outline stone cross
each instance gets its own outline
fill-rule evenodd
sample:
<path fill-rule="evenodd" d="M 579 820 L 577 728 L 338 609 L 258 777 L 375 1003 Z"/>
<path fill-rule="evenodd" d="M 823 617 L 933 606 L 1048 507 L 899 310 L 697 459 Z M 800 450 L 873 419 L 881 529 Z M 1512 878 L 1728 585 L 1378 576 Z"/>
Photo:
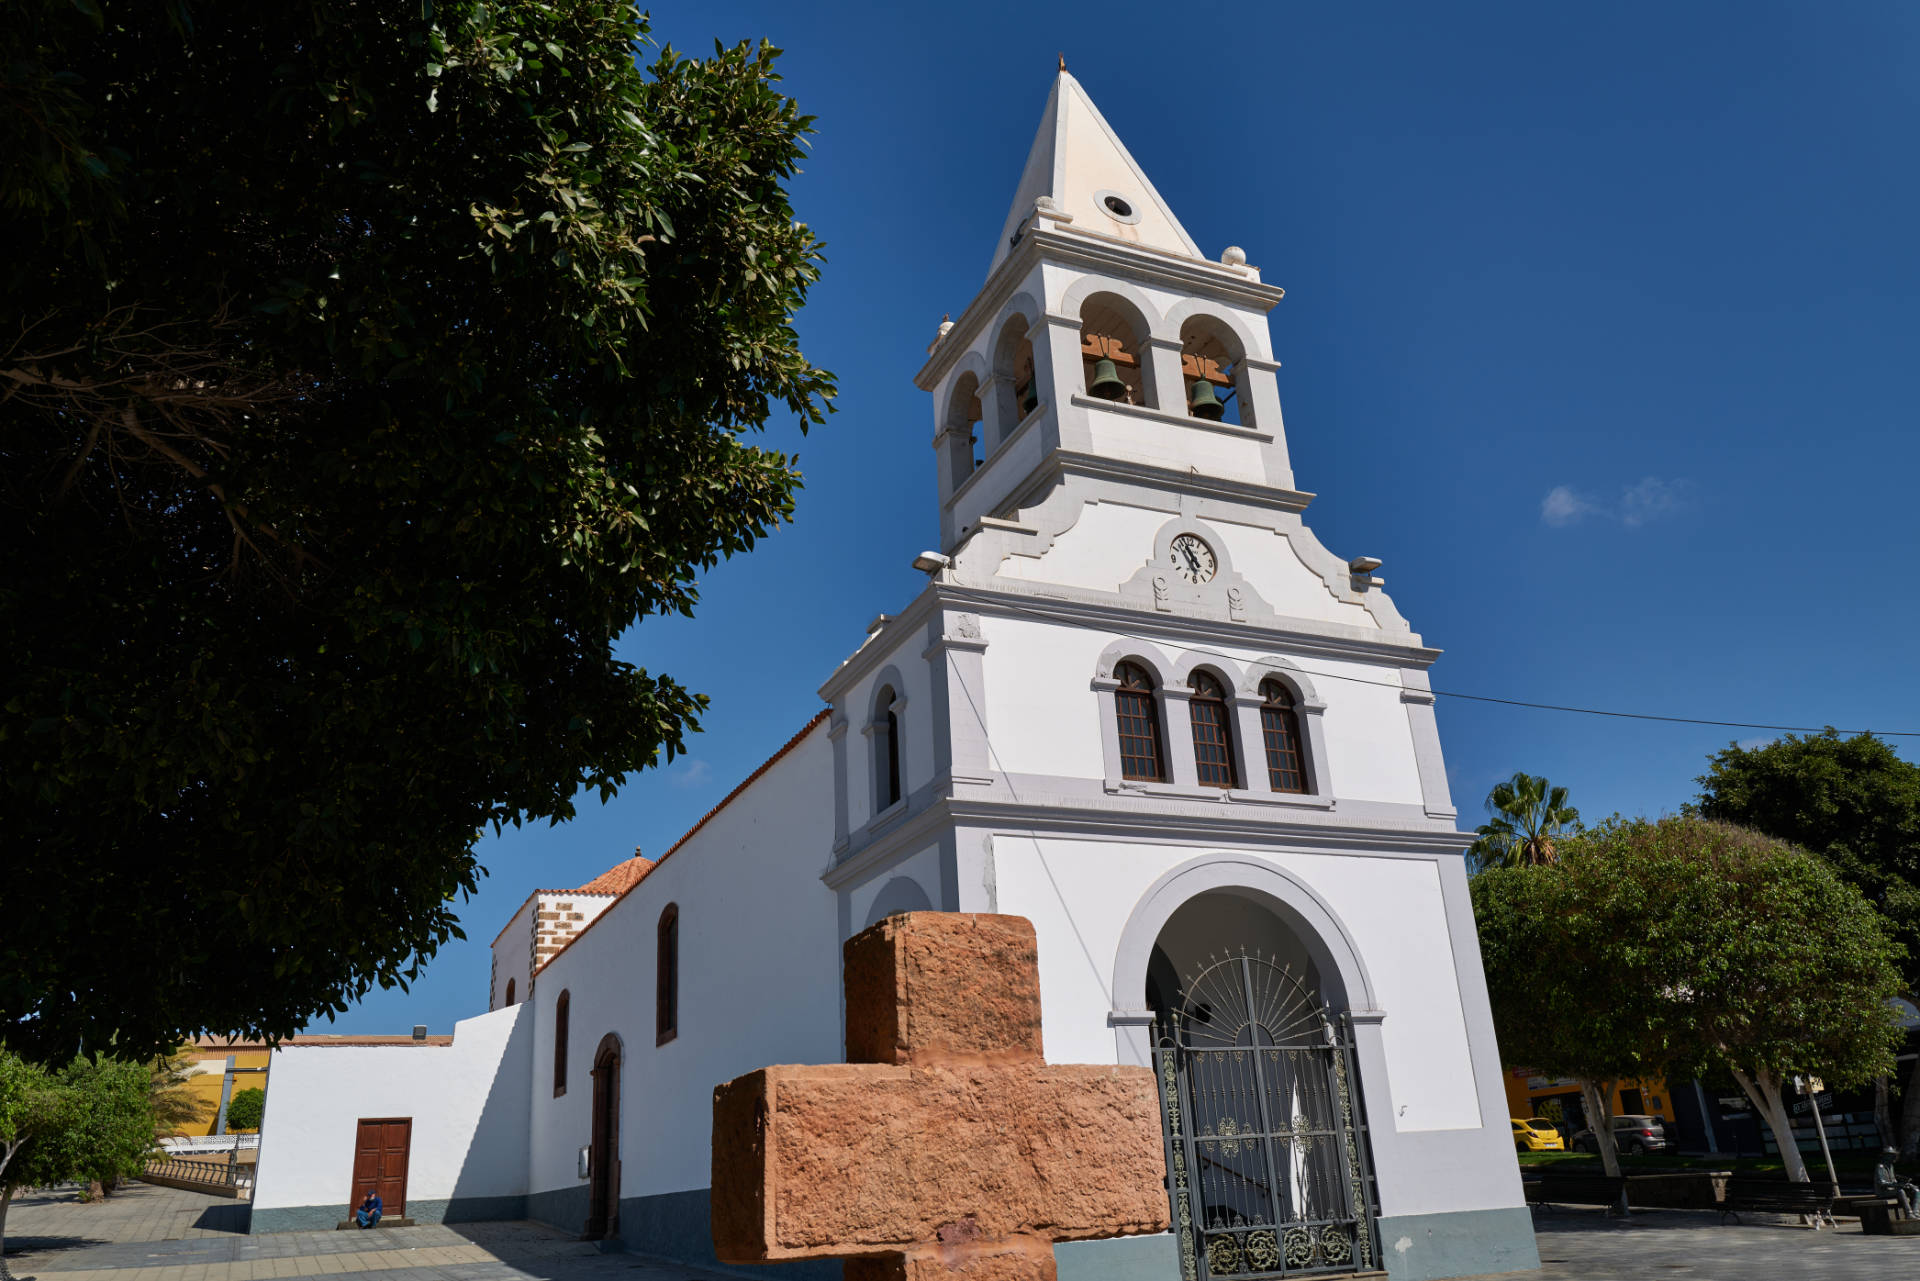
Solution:
<path fill-rule="evenodd" d="M 1014 916 L 916 912 L 894 915 L 846 942 L 844 952 L 847 1064 L 765 1067 L 716 1088 L 712 1152 L 712 1230 L 718 1259 L 733 1264 L 844 1257 L 846 1281 L 1055 1281 L 1052 1242 L 1164 1231 L 1169 1217 L 1155 1082 L 1147 1067 L 1048 1065 L 1043 1058 L 1036 942 L 1031 922 Z"/>

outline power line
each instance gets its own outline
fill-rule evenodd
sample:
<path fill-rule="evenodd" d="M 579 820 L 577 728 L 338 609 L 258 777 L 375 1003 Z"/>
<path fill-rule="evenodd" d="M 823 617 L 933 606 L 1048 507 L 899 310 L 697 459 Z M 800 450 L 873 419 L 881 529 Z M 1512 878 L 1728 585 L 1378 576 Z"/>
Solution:
<path fill-rule="evenodd" d="M 1429 691 L 1435 696 L 1497 705 L 1622 719 L 1728 728 L 1819 734 L 1831 727 L 1796 726 L 1653 714 L 1545 703 L 1434 689 Z M 1315 679 L 1334 679 L 1400 691 L 1408 687 L 1398 683 L 1370 680 L 1360 677 L 1327 672 L 1312 672 Z M 1850 735 L 1866 733 L 1884 737 L 1920 738 L 1920 731 L 1897 731 L 1844 729 L 1835 732 Z M 1224 652 L 1191 645 L 1182 645 L 1188 652 L 1214 657 L 1237 664 L 1243 660 Z M 1048 621 L 1058 621 L 1041 610 L 998 602 L 999 607 L 1009 612 L 1026 614 Z M 1103 627 L 1114 635 L 1148 644 L 1158 645 L 1167 642 Z"/>

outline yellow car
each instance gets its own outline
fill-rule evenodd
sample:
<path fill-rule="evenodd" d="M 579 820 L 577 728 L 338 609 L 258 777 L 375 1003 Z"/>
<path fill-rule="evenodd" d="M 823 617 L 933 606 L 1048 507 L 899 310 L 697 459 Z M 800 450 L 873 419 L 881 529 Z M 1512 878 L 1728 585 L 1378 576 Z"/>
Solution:
<path fill-rule="evenodd" d="M 1551 1121 L 1541 1118 L 1510 1118 L 1517 1151 L 1565 1151 L 1565 1145 L 1558 1130 Z"/>

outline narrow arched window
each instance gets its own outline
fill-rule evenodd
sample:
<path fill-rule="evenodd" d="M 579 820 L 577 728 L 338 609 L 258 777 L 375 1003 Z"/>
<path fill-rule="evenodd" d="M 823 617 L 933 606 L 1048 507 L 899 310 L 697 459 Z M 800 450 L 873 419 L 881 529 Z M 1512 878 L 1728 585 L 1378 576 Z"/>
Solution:
<path fill-rule="evenodd" d="M 678 905 L 669 904 L 660 916 L 657 933 L 656 983 L 656 1044 L 663 1044 L 677 1037 L 678 972 Z"/>
<path fill-rule="evenodd" d="M 563 990 L 557 998 L 554 1009 L 554 1044 L 553 1055 L 554 1097 L 560 1097 L 566 1093 L 567 1077 L 567 1059 L 570 1017 L 570 991 Z"/>
<path fill-rule="evenodd" d="M 1200 785 L 1231 789 L 1237 785 L 1229 721 L 1229 709 L 1224 689 L 1218 679 L 1204 671 L 1196 671 L 1189 683 L 1192 691 L 1189 703 L 1198 779 Z"/>
<path fill-rule="evenodd" d="M 1265 752 L 1271 789 L 1277 792 L 1306 793 L 1308 789 L 1297 715 L 1292 691 L 1280 680 L 1269 678 L 1260 685 L 1262 700 L 1260 715 Z"/>
<path fill-rule="evenodd" d="M 510 978 L 505 990 L 503 1006 L 510 1007 L 515 1003 L 516 981 L 514 978 Z"/>
<path fill-rule="evenodd" d="M 1164 782 L 1166 776 L 1155 696 L 1155 685 L 1151 676 L 1142 666 L 1131 662 L 1118 664 L 1114 673 L 1119 685 L 1114 695 L 1123 779 Z"/>
<path fill-rule="evenodd" d="M 876 700 L 876 714 L 872 729 L 875 775 L 876 812 L 887 809 L 902 798 L 902 783 L 900 728 L 896 694 L 890 685 L 882 688 Z"/>

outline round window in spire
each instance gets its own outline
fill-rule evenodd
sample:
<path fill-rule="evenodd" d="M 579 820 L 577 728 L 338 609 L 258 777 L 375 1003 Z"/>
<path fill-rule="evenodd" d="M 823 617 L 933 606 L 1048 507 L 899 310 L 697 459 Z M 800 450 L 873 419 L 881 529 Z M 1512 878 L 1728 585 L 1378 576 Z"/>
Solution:
<path fill-rule="evenodd" d="M 1139 221 L 1140 215 L 1131 202 L 1119 193 L 1107 189 L 1095 193 L 1095 200 L 1100 209 L 1110 218 L 1122 224 L 1134 224 Z"/>

